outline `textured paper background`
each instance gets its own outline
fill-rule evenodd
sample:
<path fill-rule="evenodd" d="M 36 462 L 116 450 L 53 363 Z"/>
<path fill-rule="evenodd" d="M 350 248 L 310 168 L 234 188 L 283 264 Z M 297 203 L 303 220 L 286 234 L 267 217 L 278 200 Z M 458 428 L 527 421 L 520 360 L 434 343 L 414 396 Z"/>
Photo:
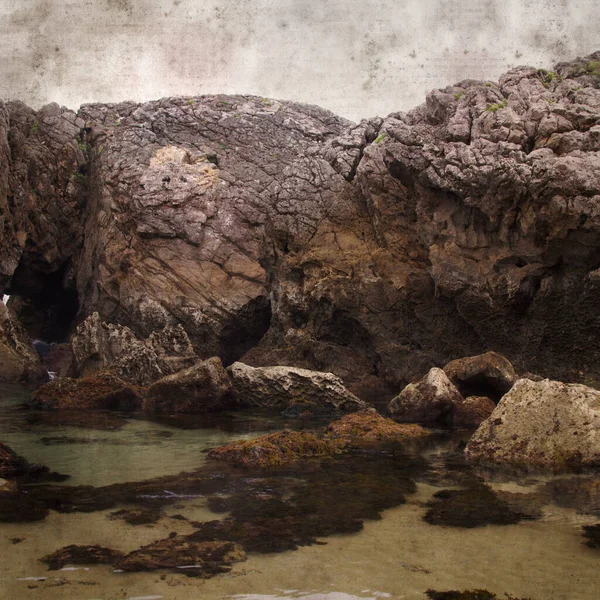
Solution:
<path fill-rule="evenodd" d="M 408 109 L 422 101 L 427 90 L 467 78 L 494 78 L 511 66 L 526 64 L 549 68 L 554 62 L 600 49 L 597 0 L 137 0 L 0 0 L 0 98 L 18 98 L 36 107 L 52 100 L 75 108 L 83 102 L 155 99 L 162 96 L 226 92 L 241 92 L 319 104 L 352 119 Z"/>

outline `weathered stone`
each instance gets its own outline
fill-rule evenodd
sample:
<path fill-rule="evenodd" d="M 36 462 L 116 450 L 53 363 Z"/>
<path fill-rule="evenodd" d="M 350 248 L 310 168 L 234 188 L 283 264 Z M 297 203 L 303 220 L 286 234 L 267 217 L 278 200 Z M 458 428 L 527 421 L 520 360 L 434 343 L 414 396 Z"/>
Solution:
<path fill-rule="evenodd" d="M 71 341 L 78 373 L 83 376 L 89 375 L 109 368 L 125 380 L 141 385 L 146 385 L 162 377 L 189 366 L 198 360 L 184 330 L 179 326 L 166 326 L 151 335 L 145 340 L 141 340 L 127 327 L 102 322 L 98 313 L 94 313 L 78 326 L 77 331 Z"/>
<path fill-rule="evenodd" d="M 345 444 L 341 441 L 331 437 L 325 438 L 306 432 L 282 431 L 259 437 L 252 440 L 234 442 L 225 446 L 215 448 L 208 453 L 208 459 L 227 461 L 239 466 L 248 467 L 272 467 L 277 466 L 301 459 L 331 456 L 341 451 Z"/>
<path fill-rule="evenodd" d="M 600 392 L 582 385 L 546 380 L 536 382 L 521 378 L 502 399 L 492 414 L 477 430 L 466 447 L 465 453 L 468 458 L 489 462 L 548 467 L 554 469 L 589 467 L 600 465 L 600 439 L 597 434 L 600 427 Z"/>
<path fill-rule="evenodd" d="M 366 408 L 366 404 L 346 389 L 340 379 L 332 374 L 285 366 L 254 368 L 237 361 L 227 369 L 241 406 L 287 409 L 288 414 L 299 415 L 303 413 L 322 413 L 349 412 Z"/>
<path fill-rule="evenodd" d="M 459 390 L 463 396 L 476 395 L 485 395 L 498 401 L 505 393 L 509 391 L 517 379 L 513 366 L 505 357 L 495 352 L 487 352 L 485 354 L 453 360 L 444 367 L 444 371 L 448 377 Z"/>
<path fill-rule="evenodd" d="M 32 408 L 45 409 L 102 409 L 135 410 L 141 408 L 143 390 L 137 386 L 124 381 L 111 372 L 99 372 L 91 376 L 79 379 L 65 378 L 56 378 L 37 389 L 30 397 L 29 404 Z"/>
<path fill-rule="evenodd" d="M 409 384 L 388 404 L 388 410 L 393 419 L 401 422 L 418 423 L 430 425 L 450 425 L 455 406 L 464 401 L 460 393 L 440 368 L 433 368 L 422 380 L 415 384 Z"/>
<path fill-rule="evenodd" d="M 325 436 L 339 441 L 346 446 L 367 446 L 375 444 L 406 441 L 405 440 L 425 437 L 430 434 L 427 430 L 417 425 L 409 424 L 399 424 L 388 418 L 383 417 L 375 409 L 371 408 L 346 415 L 341 418 L 330 423 L 325 429 Z"/>
<path fill-rule="evenodd" d="M 41 363 L 38 355 L 34 349 L 28 335 L 15 317 L 5 305 L 0 301 L 0 382 L 14 383 L 23 382 L 42 382 L 48 380 L 48 375 Z"/>
<path fill-rule="evenodd" d="M 477 427 L 490 416 L 496 407 L 496 404 L 489 397 L 483 396 L 469 396 L 462 401 L 457 403 L 454 407 L 451 420 L 454 427 L 464 427 L 466 428 Z"/>
<path fill-rule="evenodd" d="M 143 406 L 144 411 L 166 413 L 202 413 L 223 410 L 236 406 L 235 394 L 230 379 L 219 358 L 214 357 L 208 360 L 198 362 L 193 366 L 162 378 L 150 385 L 146 391 Z"/>

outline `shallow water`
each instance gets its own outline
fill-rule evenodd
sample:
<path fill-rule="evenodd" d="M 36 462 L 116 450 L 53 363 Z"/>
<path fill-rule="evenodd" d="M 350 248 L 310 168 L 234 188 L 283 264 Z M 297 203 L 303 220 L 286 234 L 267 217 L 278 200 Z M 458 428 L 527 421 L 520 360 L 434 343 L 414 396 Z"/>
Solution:
<path fill-rule="evenodd" d="M 212 418 L 206 427 L 206 419 L 168 419 L 149 421 L 130 415 L 95 414 L 89 419 L 24 411 L 19 407 L 27 392 L 7 386 L 0 391 L 0 439 L 33 462 L 41 462 L 71 477 L 62 483 L 39 483 L 21 486 L 23 504 L 43 505 L 48 515 L 32 522 L 0 522 L 0 598 L 111 600 L 176 600 L 238 598 L 242 600 L 347 600 L 393 598 L 424 600 L 426 590 L 486 589 L 505 599 L 504 594 L 535 600 L 590 600 L 600 598 L 600 549 L 586 546 L 582 526 L 600 522 L 600 474 L 557 476 L 477 470 L 463 463 L 460 451 L 461 436 L 437 436 L 420 444 L 352 454 L 327 461 L 300 463 L 271 472 L 246 472 L 206 463 L 204 449 L 236 439 L 252 437 L 284 426 L 284 420 L 249 414 Z M 49 571 L 38 559 L 69 544 L 98 545 L 127 553 L 173 534 L 211 539 L 211 535 L 234 536 L 249 551 L 247 560 L 234 564 L 230 571 L 203 580 L 175 570 L 117 574 L 109 565 L 65 565 L 64 570 Z M 113 515 L 122 509 L 159 511 L 160 518 L 150 524 L 132 525 Z M 182 470 L 192 473 L 184 478 L 177 477 Z"/>

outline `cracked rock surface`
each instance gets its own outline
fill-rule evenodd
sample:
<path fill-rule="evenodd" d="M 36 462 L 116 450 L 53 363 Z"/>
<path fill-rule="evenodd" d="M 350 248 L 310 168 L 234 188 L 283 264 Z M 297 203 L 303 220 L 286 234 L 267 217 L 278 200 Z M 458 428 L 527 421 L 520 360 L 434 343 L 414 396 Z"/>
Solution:
<path fill-rule="evenodd" d="M 79 309 L 71 329 L 95 313 L 103 327 L 127 328 L 139 340 L 177 328 L 188 338 L 192 355 L 202 359 L 217 355 L 228 365 L 239 359 L 253 366 L 288 365 L 335 373 L 354 391 L 395 389 L 455 358 L 496 350 L 520 369 L 575 381 L 599 383 L 600 189 L 600 53 L 556 66 L 552 73 L 523 66 L 508 72 L 497 83 L 467 80 L 429 94 L 424 104 L 412 110 L 354 124 L 316 107 L 249 96 L 212 96 L 166 99 L 142 104 L 86 105 L 75 112 L 52 105 L 35 112 L 19 103 L 0 103 L 0 291 L 25 296 L 40 292 L 52 275 L 77 296 Z M 172 372 L 161 367 L 154 379 Z"/>

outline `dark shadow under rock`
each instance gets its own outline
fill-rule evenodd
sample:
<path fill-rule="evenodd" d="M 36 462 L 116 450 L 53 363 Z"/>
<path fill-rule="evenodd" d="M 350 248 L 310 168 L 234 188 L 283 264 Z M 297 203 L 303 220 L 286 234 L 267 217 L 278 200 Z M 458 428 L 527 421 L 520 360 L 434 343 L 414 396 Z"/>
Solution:
<path fill-rule="evenodd" d="M 457 490 L 443 490 L 434 494 L 433 500 L 428 503 L 429 509 L 422 519 L 433 525 L 468 528 L 472 528 L 486 525 L 508 525 L 515 524 L 523 520 L 531 520 L 539 517 L 539 510 L 524 504 L 519 506 L 519 510 L 513 507 L 519 500 L 514 498 L 517 494 L 511 495 L 511 504 L 485 484 L 475 484 L 465 489 Z"/>
<path fill-rule="evenodd" d="M 115 564 L 123 558 L 123 553 L 118 551 L 96 545 L 84 546 L 86 545 L 69 545 L 43 557 L 39 560 L 48 565 L 48 570 L 59 570 L 68 564 L 75 565 L 106 564 Z"/>

